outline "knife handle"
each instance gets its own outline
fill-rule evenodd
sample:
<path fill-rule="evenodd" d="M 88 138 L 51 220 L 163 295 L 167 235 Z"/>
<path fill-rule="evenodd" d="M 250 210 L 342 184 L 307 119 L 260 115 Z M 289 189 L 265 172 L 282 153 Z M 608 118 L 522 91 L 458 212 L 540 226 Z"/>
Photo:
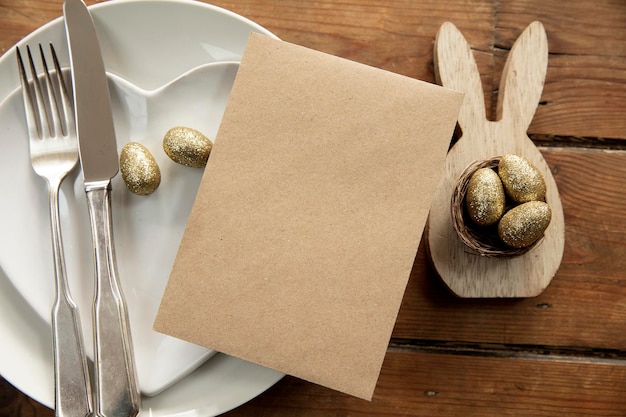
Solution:
<path fill-rule="evenodd" d="M 140 395 L 137 382 L 130 329 L 126 305 L 118 277 L 113 238 L 110 193 L 110 180 L 90 183 L 85 186 L 91 224 L 94 247 L 96 277 L 94 307 L 94 314 L 95 408 L 96 415 L 108 417 L 135 417 L 140 410 Z"/>

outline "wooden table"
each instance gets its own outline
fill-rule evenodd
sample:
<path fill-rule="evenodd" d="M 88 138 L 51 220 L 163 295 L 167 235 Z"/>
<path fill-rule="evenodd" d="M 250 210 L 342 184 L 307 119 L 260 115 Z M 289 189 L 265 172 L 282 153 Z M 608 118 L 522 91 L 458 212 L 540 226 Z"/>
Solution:
<path fill-rule="evenodd" d="M 565 212 L 565 250 L 561 267 L 548 289 L 535 299 L 471 300 L 454 298 L 429 265 L 422 241 L 372 403 L 360 400 L 288 376 L 257 398 L 226 415 L 235 416 L 626 416 L 626 2 L 622 0 L 447 0 L 443 1 L 421 0 L 325 0 L 315 1 L 217 0 L 213 2 L 262 24 L 281 39 L 433 83 L 433 42 L 439 26 L 447 20 L 456 24 L 471 44 L 481 72 L 489 115 L 495 106 L 500 73 L 509 48 L 520 33 L 534 19 L 545 23 L 551 53 L 543 96 L 529 133 L 549 163 L 559 188 Z M 4 53 L 22 37 L 61 14 L 61 0 L 0 0 L 0 52 Z M 50 416 L 54 413 L 0 380 L 0 416 Z"/>

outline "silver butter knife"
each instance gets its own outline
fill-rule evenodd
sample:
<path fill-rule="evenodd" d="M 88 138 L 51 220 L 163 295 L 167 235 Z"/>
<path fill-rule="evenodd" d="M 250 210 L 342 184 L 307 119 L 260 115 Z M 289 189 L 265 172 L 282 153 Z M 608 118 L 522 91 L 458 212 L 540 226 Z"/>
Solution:
<path fill-rule="evenodd" d="M 137 381 L 127 309 L 118 276 L 113 237 L 110 194 L 111 180 L 119 171 L 117 147 L 109 91 L 102 57 L 93 21 L 85 4 L 80 0 L 65 0 L 63 7 L 69 48 L 79 149 L 92 232 L 96 277 L 94 307 L 94 351 L 95 373 L 94 402 L 96 415 L 108 417 L 136 416 L 140 407 L 140 395 Z"/>

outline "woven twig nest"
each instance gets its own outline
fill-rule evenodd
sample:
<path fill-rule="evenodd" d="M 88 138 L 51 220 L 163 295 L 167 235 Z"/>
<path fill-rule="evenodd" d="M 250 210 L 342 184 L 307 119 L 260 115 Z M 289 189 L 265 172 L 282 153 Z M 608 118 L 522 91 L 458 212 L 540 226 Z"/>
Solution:
<path fill-rule="evenodd" d="M 536 246 L 541 239 L 539 239 L 529 246 L 521 248 L 512 248 L 508 246 L 498 237 L 497 224 L 493 226 L 480 226 L 475 224 L 470 218 L 467 212 L 465 199 L 470 179 L 474 172 L 482 168 L 487 168 L 497 170 L 501 157 L 497 156 L 481 161 L 475 161 L 466 168 L 460 176 L 453 192 L 451 202 L 451 214 L 453 227 L 460 240 L 469 248 L 481 256 L 504 258 L 522 255 L 526 253 Z"/>

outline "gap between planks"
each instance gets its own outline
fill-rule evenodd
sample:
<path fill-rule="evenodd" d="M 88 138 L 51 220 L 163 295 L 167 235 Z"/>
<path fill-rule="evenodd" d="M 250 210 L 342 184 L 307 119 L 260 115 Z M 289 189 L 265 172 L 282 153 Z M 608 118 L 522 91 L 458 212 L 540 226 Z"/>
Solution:
<path fill-rule="evenodd" d="M 398 352 L 405 352 L 435 354 L 445 354 L 467 356 L 492 357 L 503 358 L 575 362 L 626 366 L 626 350 L 577 347 L 530 345 L 514 344 L 483 343 L 456 341 L 423 340 L 418 339 L 391 338 L 387 351 Z"/>
<path fill-rule="evenodd" d="M 529 134 L 529 136 L 534 143 L 540 150 L 543 148 L 561 148 L 565 149 L 572 148 L 601 150 L 607 150 L 626 151 L 626 140 L 621 139 L 593 137 L 575 136 L 552 135 L 542 134 Z"/>

